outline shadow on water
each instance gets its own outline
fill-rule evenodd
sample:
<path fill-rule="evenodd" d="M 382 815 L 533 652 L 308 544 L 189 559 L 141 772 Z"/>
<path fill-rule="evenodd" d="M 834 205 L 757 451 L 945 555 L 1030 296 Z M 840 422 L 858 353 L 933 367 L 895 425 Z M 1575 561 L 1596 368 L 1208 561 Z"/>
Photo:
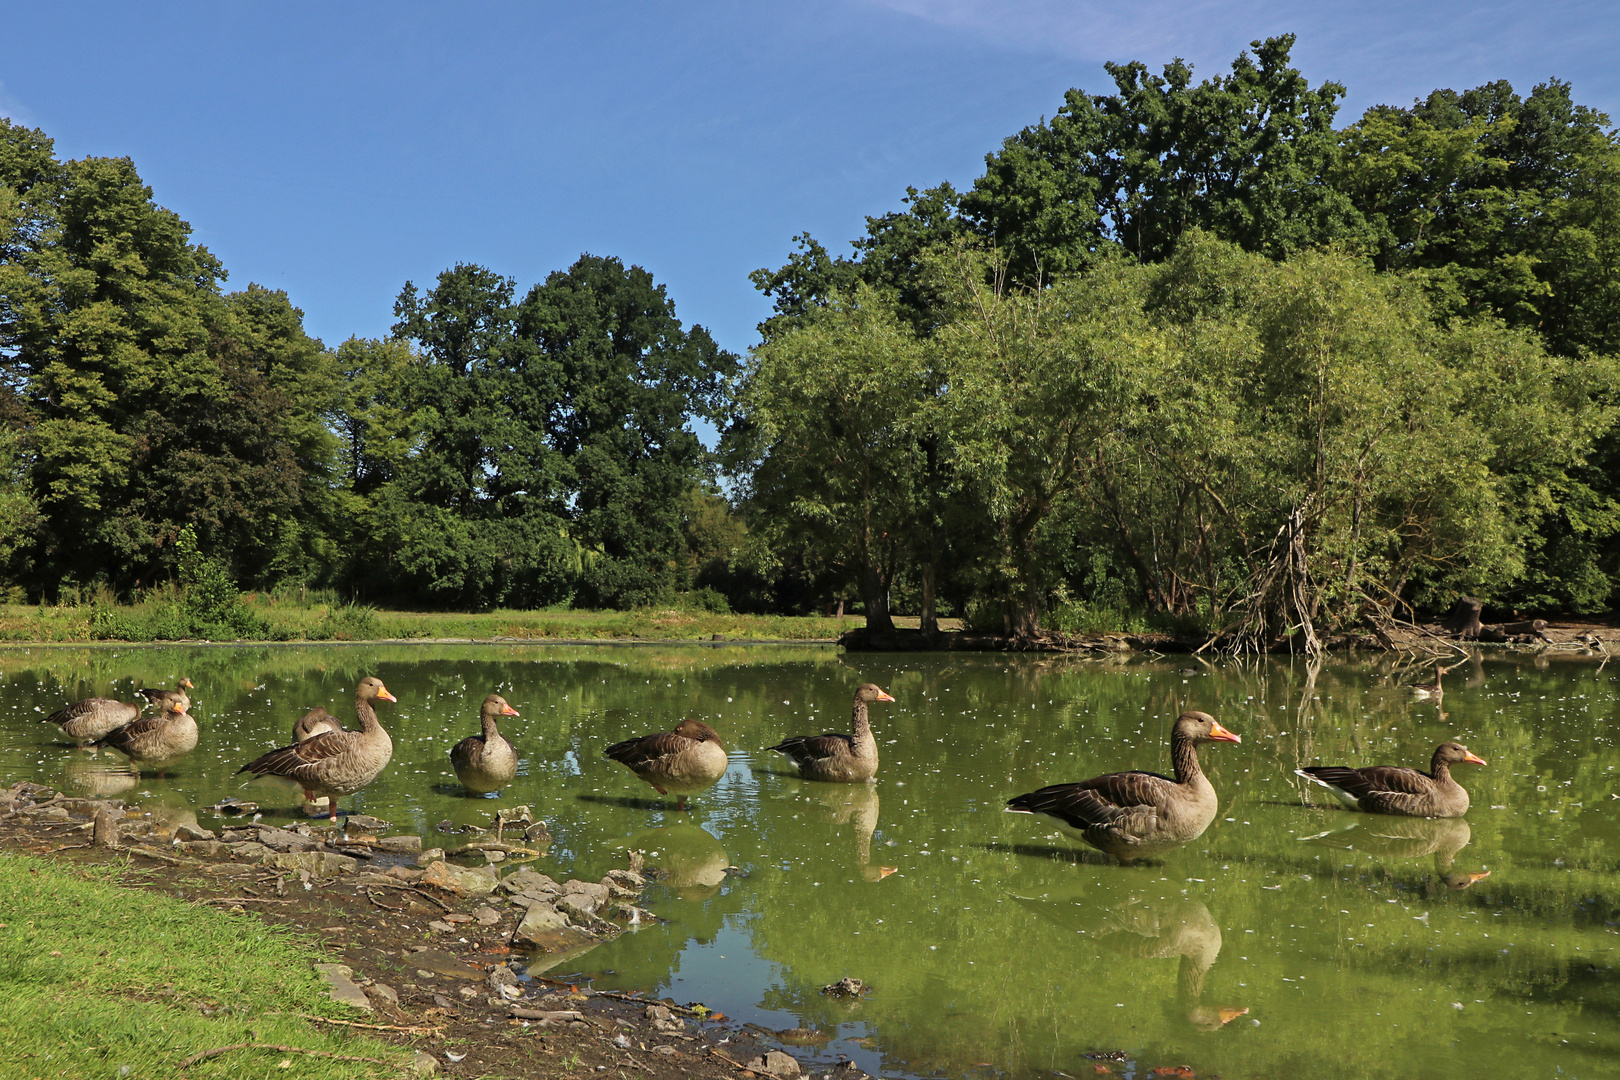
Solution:
<path fill-rule="evenodd" d="M 653 811 L 661 810 L 675 812 L 677 808 L 673 800 L 636 798 L 631 796 L 607 796 L 592 794 L 580 794 L 575 797 L 580 802 L 596 805 L 611 806 L 636 810 Z M 685 813 L 690 812 L 690 807 L 680 812 Z"/>
<path fill-rule="evenodd" d="M 997 853 L 1006 853 L 1058 862 L 1080 865 L 1119 867 L 1123 865 L 1117 860 L 1103 853 L 1073 848 L 1062 848 L 1053 846 L 991 842 L 983 845 L 984 850 Z M 1162 865 L 1151 860 L 1138 860 L 1131 865 L 1142 867 Z"/>

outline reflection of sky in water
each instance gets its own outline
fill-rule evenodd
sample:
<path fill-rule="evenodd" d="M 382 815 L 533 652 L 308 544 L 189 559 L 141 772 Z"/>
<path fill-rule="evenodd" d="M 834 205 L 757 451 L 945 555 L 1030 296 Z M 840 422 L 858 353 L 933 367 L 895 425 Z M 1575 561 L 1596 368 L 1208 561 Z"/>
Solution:
<path fill-rule="evenodd" d="M 1443 705 L 1416 702 L 1400 687 L 1428 669 L 1386 661 L 1309 670 L 1303 663 L 1219 664 L 1210 675 L 1180 675 L 1185 660 L 843 654 L 813 648 L 354 647 L 0 650 L 0 779 L 142 791 L 165 811 L 219 824 L 204 808 L 231 794 L 289 810 L 294 795 L 231 775 L 244 761 L 281 742 L 302 710 L 321 703 L 347 719 L 358 676 L 378 673 L 401 700 L 379 710 L 397 745 L 391 769 L 349 805 L 415 829 L 487 822 L 493 807 L 529 803 L 558 839 L 538 868 L 557 877 L 599 877 L 635 846 L 670 875 L 646 903 L 666 919 L 568 962 L 604 984 L 706 1003 L 738 1021 L 833 1034 L 818 1061 L 851 1055 L 870 1072 L 965 1075 L 982 1061 L 1009 1075 L 1092 1075 L 1086 1052 L 1125 1051 L 1138 1074 L 1186 1064 L 1200 1075 L 1330 1077 L 1605 1075 L 1620 1058 L 1620 990 L 1613 953 L 1620 919 L 1620 796 L 1611 726 L 1619 685 L 1610 667 L 1495 655 L 1452 672 Z M 1044 785 L 1132 767 L 1168 772 L 1168 723 L 1184 706 L 1207 709 L 1245 740 L 1201 753 L 1223 805 L 1208 833 L 1152 866 L 1124 868 L 1064 837 L 1042 819 L 1000 813 L 1006 797 Z M 138 778 L 59 746 L 41 716 L 69 699 L 192 676 L 202 743 L 170 779 Z M 1303 764 L 1426 764 L 1436 742 L 1456 737 L 1493 764 L 1455 770 L 1474 802 L 1465 822 L 1412 822 L 1330 810 L 1292 772 Z M 668 728 L 687 715 L 715 725 L 732 754 L 728 774 L 685 815 L 599 753 L 609 742 Z M 850 694 L 871 679 L 899 699 L 871 710 L 884 764 L 874 787 L 805 784 L 768 746 L 788 735 L 847 729 Z M 523 759 L 521 778 L 496 801 L 462 797 L 444 754 L 477 726 L 477 704 L 496 689 L 524 714 L 501 724 Z M 823 998 L 819 988 L 849 975 L 875 988 L 856 1005 Z"/>

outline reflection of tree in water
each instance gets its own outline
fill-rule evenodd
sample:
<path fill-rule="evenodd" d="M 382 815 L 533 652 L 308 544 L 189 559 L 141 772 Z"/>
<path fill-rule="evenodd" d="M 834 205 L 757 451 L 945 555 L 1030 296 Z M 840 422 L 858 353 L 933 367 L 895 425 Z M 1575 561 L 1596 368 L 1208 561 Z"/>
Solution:
<path fill-rule="evenodd" d="M 1408 859 L 1433 855 L 1436 878 L 1450 890 L 1465 889 L 1491 875 L 1489 871 L 1469 873 L 1454 871 L 1455 856 L 1471 841 L 1471 828 L 1463 818 L 1438 819 L 1401 817 L 1390 815 L 1358 815 L 1356 820 L 1322 833 L 1300 839 L 1317 845 L 1393 858 Z"/>
<path fill-rule="evenodd" d="M 1017 897 L 1020 904 L 1063 928 L 1083 934 L 1120 956 L 1150 960 L 1177 958 L 1179 963 L 1178 986 L 1174 1007 L 1193 1027 L 1212 1032 L 1249 1011 L 1246 1007 L 1221 1006 L 1203 1002 L 1205 977 L 1222 948 L 1222 933 L 1205 904 L 1189 898 L 1169 897 L 1130 900 L 1114 903 L 1086 898 L 1074 903 Z"/>

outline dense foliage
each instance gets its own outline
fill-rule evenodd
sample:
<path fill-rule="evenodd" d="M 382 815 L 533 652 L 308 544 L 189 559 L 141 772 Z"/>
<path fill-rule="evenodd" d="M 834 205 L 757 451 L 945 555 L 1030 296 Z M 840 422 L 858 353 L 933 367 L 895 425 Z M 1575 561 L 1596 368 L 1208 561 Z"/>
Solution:
<path fill-rule="evenodd" d="M 746 365 L 678 318 L 664 288 L 642 269 L 590 254 L 531 288 L 469 263 L 399 292 L 392 337 L 324 346 L 281 291 L 224 291 L 225 269 L 121 159 L 58 160 L 45 133 L 0 121 L 0 588 L 14 599 L 210 593 L 172 607 L 176 620 L 234 626 L 229 581 L 257 590 L 329 588 L 360 599 L 447 609 L 669 603 L 764 612 L 862 607 L 872 627 L 889 627 L 893 609 L 948 612 L 1017 636 L 1146 616 L 1228 627 L 1255 646 L 1477 595 L 1505 609 L 1603 611 L 1620 582 L 1620 137 L 1557 80 L 1521 96 L 1503 82 L 1375 109 L 1336 128 L 1342 86 L 1312 83 L 1290 65 L 1291 37 L 1257 42 L 1222 75 L 1198 82 L 1188 65 L 1109 64 L 1113 93 L 1068 92 L 1055 114 L 1008 137 L 970 187 L 914 189 L 839 257 L 807 234 L 783 266 L 751 275 L 775 306 Z M 718 458 L 697 441 L 697 419 L 725 432 Z"/>

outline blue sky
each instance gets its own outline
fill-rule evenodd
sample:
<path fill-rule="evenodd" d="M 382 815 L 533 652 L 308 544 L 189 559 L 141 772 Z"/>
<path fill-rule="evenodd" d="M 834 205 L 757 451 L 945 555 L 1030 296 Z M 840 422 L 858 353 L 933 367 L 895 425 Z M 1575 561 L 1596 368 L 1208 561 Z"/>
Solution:
<path fill-rule="evenodd" d="M 327 344 L 388 333 L 393 299 L 407 278 L 423 285 L 454 262 L 478 262 L 516 279 L 520 291 L 589 250 L 646 266 L 667 287 L 682 320 L 707 325 L 725 347 L 745 351 L 768 307 L 746 279 L 750 269 L 783 263 L 794 235 L 807 230 L 838 251 L 864 228 L 864 216 L 898 208 L 906 185 L 969 184 L 1001 138 L 1056 110 L 1066 89 L 1111 90 L 1102 61 L 1140 59 L 1156 69 L 1177 55 L 1213 76 L 1254 38 L 1296 32 L 1295 63 L 1314 84 L 1332 78 L 1348 86 L 1341 123 L 1375 103 L 1405 103 L 1440 85 L 1461 88 L 1504 77 L 1523 93 L 1550 76 L 1573 82 L 1576 99 L 1620 117 L 1620 4 L 1592 2 L 1491 3 L 1053 2 L 1046 0 L 853 0 L 829 3 L 253 4 L 8 4 L 0 37 L 0 114 L 47 131 L 61 156 L 131 156 L 160 203 L 178 212 L 229 268 L 231 289 L 255 282 L 286 290 Z"/>

